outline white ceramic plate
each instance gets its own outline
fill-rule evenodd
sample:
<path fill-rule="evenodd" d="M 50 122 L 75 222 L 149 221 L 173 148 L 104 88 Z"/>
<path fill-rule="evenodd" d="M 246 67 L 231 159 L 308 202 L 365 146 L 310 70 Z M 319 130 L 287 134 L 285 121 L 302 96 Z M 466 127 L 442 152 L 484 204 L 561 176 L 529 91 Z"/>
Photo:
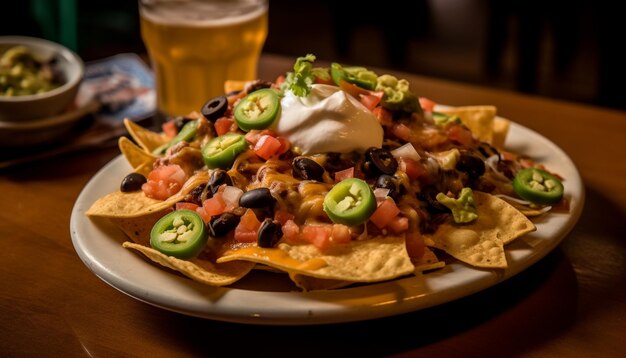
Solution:
<path fill-rule="evenodd" d="M 536 221 L 537 231 L 507 245 L 506 251 L 509 267 L 505 270 L 479 270 L 460 263 L 453 263 L 440 270 L 417 277 L 409 277 L 387 282 L 327 291 L 304 292 L 285 291 L 278 274 L 266 273 L 254 273 L 240 281 L 235 287 L 224 288 L 205 286 L 150 264 L 139 255 L 121 247 L 124 237 L 115 227 L 88 219 L 84 213 L 96 199 L 117 189 L 121 180 L 131 169 L 120 155 L 94 176 L 77 199 L 71 217 L 71 235 L 75 249 L 86 265 L 99 277 L 113 287 L 139 300 L 168 310 L 210 319 L 244 323 L 285 325 L 331 323 L 363 320 L 405 313 L 430 307 L 463 297 L 492 286 L 524 270 L 554 249 L 574 226 L 582 210 L 584 199 L 584 187 L 578 171 L 569 157 L 556 145 L 541 135 L 513 122 L 507 141 L 507 148 L 530 156 L 565 178 L 566 196 L 571 200 L 571 211 L 567 214 L 549 214 Z"/>

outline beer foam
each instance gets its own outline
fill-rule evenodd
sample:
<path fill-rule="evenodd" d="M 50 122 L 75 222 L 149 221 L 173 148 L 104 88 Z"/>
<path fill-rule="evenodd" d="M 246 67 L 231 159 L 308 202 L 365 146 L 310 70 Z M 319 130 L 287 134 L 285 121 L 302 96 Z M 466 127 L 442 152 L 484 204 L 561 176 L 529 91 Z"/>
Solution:
<path fill-rule="evenodd" d="M 229 25 L 234 25 L 246 22 L 259 17 L 267 11 L 268 6 L 266 1 L 252 0 L 226 0 L 210 2 L 206 2 L 189 0 L 165 1 L 161 0 L 144 0 L 140 9 L 141 16 L 152 22 L 164 25 L 173 25 L 193 27 L 213 27 Z"/>

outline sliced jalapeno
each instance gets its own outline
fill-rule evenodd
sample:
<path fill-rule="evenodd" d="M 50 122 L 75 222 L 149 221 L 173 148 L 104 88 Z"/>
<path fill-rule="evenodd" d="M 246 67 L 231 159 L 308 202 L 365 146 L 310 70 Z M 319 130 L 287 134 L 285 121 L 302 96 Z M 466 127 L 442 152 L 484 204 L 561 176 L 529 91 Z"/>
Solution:
<path fill-rule="evenodd" d="M 323 208 L 329 217 L 334 223 L 343 224 L 350 226 L 354 226 L 366 222 L 376 209 L 376 200 L 373 191 L 365 181 L 355 178 L 350 178 L 342 181 L 335 185 L 326 195 L 324 199 Z"/>
<path fill-rule="evenodd" d="M 368 90 L 375 90 L 378 76 L 373 72 L 364 67 L 352 66 L 343 66 L 338 63 L 332 63 L 330 71 L 332 80 L 339 86 L 341 80 L 351 83 Z"/>
<path fill-rule="evenodd" d="M 163 217 L 153 226 L 150 236 L 150 245 L 161 253 L 181 259 L 189 259 L 199 254 L 206 244 L 208 237 L 208 232 L 204 223 L 200 215 L 193 211 L 189 210 L 178 210 L 168 214 Z"/>
<path fill-rule="evenodd" d="M 178 134 L 168 142 L 156 148 L 152 153 L 157 155 L 164 153 L 167 149 L 176 144 L 182 141 L 189 142 L 193 140 L 197 133 L 198 125 L 199 125 L 198 120 L 193 120 L 188 122 L 183 126 Z"/>
<path fill-rule="evenodd" d="M 219 168 L 227 168 L 232 165 L 237 155 L 248 149 L 248 144 L 244 136 L 236 133 L 228 133 L 221 136 L 216 137 L 209 141 L 202 149 L 202 158 L 209 169 Z"/>
<path fill-rule="evenodd" d="M 273 122 L 277 116 L 279 111 L 280 105 L 278 94 L 272 89 L 265 88 L 253 92 L 249 94 L 238 103 L 234 112 L 235 120 L 239 128 L 245 131 L 249 131 L 253 129 L 263 129 L 269 127 Z"/>
<path fill-rule="evenodd" d="M 563 196 L 564 189 L 563 185 L 559 179 L 544 170 L 537 168 L 527 168 L 519 171 L 513 179 L 513 187 L 516 193 L 522 198 L 534 203 L 548 205 L 560 201 Z"/>

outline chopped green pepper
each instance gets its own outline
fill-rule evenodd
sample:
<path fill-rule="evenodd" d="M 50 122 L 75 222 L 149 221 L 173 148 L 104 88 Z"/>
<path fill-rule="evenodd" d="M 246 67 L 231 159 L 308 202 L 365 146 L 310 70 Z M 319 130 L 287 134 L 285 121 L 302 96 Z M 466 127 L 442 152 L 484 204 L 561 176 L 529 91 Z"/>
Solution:
<path fill-rule="evenodd" d="M 563 185 L 560 180 L 546 171 L 538 168 L 527 168 L 519 171 L 514 178 L 513 183 L 513 187 L 516 193 L 522 198 L 534 203 L 547 205 L 556 203 L 563 197 L 564 189 Z"/>
<path fill-rule="evenodd" d="M 350 178 L 342 181 L 335 185 L 326 195 L 324 199 L 323 208 L 331 220 L 335 223 L 353 226 L 360 224 L 368 220 L 376 209 L 376 199 L 372 190 L 366 182 L 360 179 L 354 178 Z"/>
<path fill-rule="evenodd" d="M 181 259 L 189 259 L 199 254 L 204 247 L 208 239 L 208 233 L 205 224 L 200 215 L 193 211 L 189 210 L 177 210 L 166 215 L 156 222 L 151 231 L 150 238 L 150 245 L 161 253 Z"/>
<path fill-rule="evenodd" d="M 244 136 L 240 134 L 230 132 L 212 139 L 202 148 L 202 158 L 209 169 L 220 168 L 228 168 L 234 161 L 237 156 L 248 148 L 248 144 Z"/>
<path fill-rule="evenodd" d="M 351 83 L 368 90 L 374 90 L 376 86 L 378 76 L 373 72 L 364 67 L 352 66 L 343 66 L 338 63 L 332 63 L 331 65 L 330 72 L 332 80 L 339 86 L 341 80 Z"/>
<path fill-rule="evenodd" d="M 158 155 L 164 153 L 168 149 L 174 145 L 182 141 L 189 142 L 193 140 L 196 135 L 199 124 L 199 120 L 194 120 L 188 122 L 183 126 L 178 134 L 173 138 L 169 142 L 162 145 L 153 150 L 153 154 Z"/>
<path fill-rule="evenodd" d="M 438 193 L 436 197 L 437 201 L 450 209 L 453 215 L 454 221 L 457 223 L 468 223 L 476 220 L 478 216 L 473 196 L 472 188 L 464 187 L 460 193 L 458 199 L 451 198 L 443 193 Z"/>
<path fill-rule="evenodd" d="M 239 128 L 247 132 L 253 129 L 263 129 L 269 127 L 273 122 L 277 116 L 280 108 L 280 103 L 278 95 L 273 89 L 265 88 L 253 92 L 249 94 L 238 103 L 234 111 L 235 120 Z"/>

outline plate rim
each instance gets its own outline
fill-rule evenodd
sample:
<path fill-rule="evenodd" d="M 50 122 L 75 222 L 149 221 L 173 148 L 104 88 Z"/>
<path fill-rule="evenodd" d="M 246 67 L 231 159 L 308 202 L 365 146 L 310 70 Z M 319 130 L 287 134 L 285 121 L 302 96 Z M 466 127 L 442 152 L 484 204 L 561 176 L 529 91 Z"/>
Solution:
<path fill-rule="evenodd" d="M 83 215 L 91 203 L 85 200 L 95 195 L 94 187 L 114 170 L 130 169 L 123 156 L 119 155 L 98 171 L 83 188 L 73 207 L 70 222 L 70 232 L 74 248 L 85 265 L 99 278 L 124 294 L 154 306 L 191 316 L 221 321 L 250 324 L 279 325 L 301 325 L 351 322 L 386 317 L 424 309 L 465 297 L 500 283 L 530 267 L 558 246 L 575 226 L 583 210 L 585 194 L 583 181 L 573 161 L 560 147 L 536 131 L 511 121 L 509 138 L 524 137 L 517 141 L 527 143 L 529 136 L 540 142 L 542 147 L 550 147 L 549 159 L 556 160 L 567 169 L 566 184 L 566 195 L 571 196 L 572 201 L 569 213 L 551 213 L 547 220 L 536 223 L 539 229 L 528 237 L 548 242 L 542 242 L 539 250 L 526 242 L 517 240 L 509 245 L 516 245 L 512 252 L 507 249 L 507 260 L 514 262 L 505 270 L 486 270 L 473 268 L 459 262 L 453 262 L 442 269 L 423 275 L 405 277 L 385 282 L 327 291 L 289 292 L 253 291 L 239 288 L 206 286 L 185 277 L 178 276 L 149 264 L 138 255 L 117 245 L 119 260 L 114 262 L 120 266 L 110 267 L 111 258 L 104 258 L 101 251 L 94 252 L 95 242 L 84 238 L 86 227 L 96 233 L 104 227 Z M 549 228 L 560 223 L 555 235 L 545 238 L 541 236 L 540 228 L 550 224 Z M 465 275 L 462 286 L 451 284 L 457 275 Z M 154 287 L 154 282 L 169 286 L 168 290 L 164 291 Z M 137 277 L 149 278 L 149 285 L 136 281 Z M 131 271 L 121 275 L 120 269 L 130 267 Z M 434 292 L 427 291 L 434 283 L 437 288 Z"/>

